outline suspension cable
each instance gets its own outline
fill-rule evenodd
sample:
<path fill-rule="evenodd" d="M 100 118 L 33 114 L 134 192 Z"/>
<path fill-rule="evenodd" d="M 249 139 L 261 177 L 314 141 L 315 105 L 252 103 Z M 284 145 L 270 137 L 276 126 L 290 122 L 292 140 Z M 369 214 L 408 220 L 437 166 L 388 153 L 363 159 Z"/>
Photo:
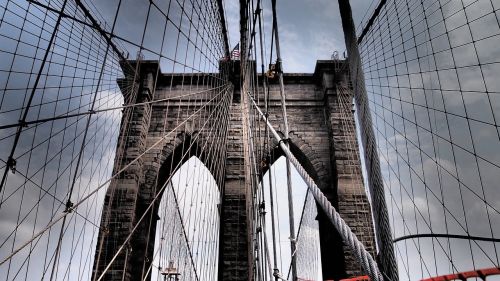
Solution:
<path fill-rule="evenodd" d="M 280 48 L 279 35 L 276 8 L 276 0 L 272 0 L 273 29 L 273 32 L 275 39 L 276 57 L 277 55 L 276 65 L 279 82 L 281 99 L 282 111 L 284 127 L 284 137 L 286 141 L 284 145 L 289 149 L 288 138 L 289 140 L 289 129 L 287 117 L 286 105 L 286 101 L 283 77 L 283 69 Z M 292 190 L 291 169 L 290 160 L 287 154 L 286 159 L 286 173 L 287 183 L 288 205 L 289 216 L 290 238 L 291 253 L 292 253 L 291 259 L 292 279 L 293 281 L 297 280 L 296 257 L 294 254 L 296 251 L 295 226 L 294 217 L 293 194 Z"/>
<path fill-rule="evenodd" d="M 353 250 L 355 256 L 362 267 L 372 280 L 377 281 L 382 281 L 384 280 L 375 261 L 347 224 L 341 217 L 306 171 L 291 152 L 289 148 L 285 144 L 282 139 L 270 123 L 266 116 L 262 112 L 253 99 L 248 93 L 248 96 L 254 107 L 258 112 L 266 124 L 281 148 L 290 161 L 294 166 L 299 174 L 303 179 L 317 202 L 324 211 L 327 216 L 342 237 L 343 242 Z"/>

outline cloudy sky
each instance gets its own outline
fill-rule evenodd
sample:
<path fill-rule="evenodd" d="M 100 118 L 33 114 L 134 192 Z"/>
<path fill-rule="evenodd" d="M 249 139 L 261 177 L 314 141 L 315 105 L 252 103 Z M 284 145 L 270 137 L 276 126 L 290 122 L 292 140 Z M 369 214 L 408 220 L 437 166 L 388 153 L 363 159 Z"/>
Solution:
<path fill-rule="evenodd" d="M 325 59 L 330 59 L 333 52 L 338 51 L 341 55 L 345 49 L 343 34 L 337 1 L 321 0 L 307 0 L 303 1 L 292 0 L 288 1 L 278 1 L 277 9 L 282 57 L 285 72 L 298 73 L 313 73 L 316 60 Z M 230 39 L 230 46 L 234 47 L 239 40 L 239 1 L 225 1 L 226 12 Z M 369 11 L 373 9 L 378 1 L 366 0 L 355 0 L 351 1 L 353 16 L 357 25 L 362 22 L 365 14 L 367 14 L 365 18 L 369 18 Z M 270 40 L 269 29 L 272 23 L 271 1 L 263 1 L 267 44 Z"/>
<path fill-rule="evenodd" d="M 394 237 L 418 233 L 435 232 L 500 237 L 500 194 L 497 189 L 500 170 L 500 83 L 497 78 L 500 70 L 499 2 L 488 0 L 462 1 L 388 1 L 391 15 L 397 2 L 399 17 L 391 16 L 389 29 L 380 22 L 362 47 L 368 94 L 381 161 Z M 30 93 L 36 93 L 27 120 L 58 116 L 59 114 L 87 112 L 90 108 L 92 93 L 98 92 L 95 110 L 119 106 L 124 103 L 116 79 L 124 76 L 116 52 L 105 59 L 107 44 L 100 34 L 68 19 L 63 20 L 36 92 L 32 88 L 58 15 L 22 0 L 10 0 L 0 6 L 0 126 L 18 123 Z M 62 212 L 72 178 L 76 178 L 76 200 L 98 187 L 104 190 L 111 171 L 121 112 L 110 111 L 90 121 L 88 138 L 78 173 L 75 165 L 86 125 L 85 117 L 48 122 L 24 129 L 16 149 L 17 173 L 8 172 L 7 182 L 0 199 L 0 255 L 2 259 L 44 227 L 50 219 Z M 217 38 L 205 41 L 208 23 L 205 16 L 192 16 L 195 29 L 181 12 L 183 3 L 190 7 L 191 1 L 157 1 L 146 21 L 149 1 L 124 0 L 117 14 L 118 0 L 101 1 L 85 0 L 88 7 L 107 31 L 115 35 L 114 42 L 133 59 L 142 45 L 145 59 L 159 60 L 163 72 L 216 72 L 222 53 Z M 280 0 L 278 4 L 278 18 L 284 71 L 290 73 L 313 72 L 317 59 L 329 59 L 335 50 L 342 56 L 345 48 L 337 1 L 325 0 Z M 498 243 L 443 239 L 411 240 L 397 243 L 396 249 L 402 280 L 499 265 Z M 97 224 L 100 218 L 99 207 L 104 195 L 101 191 L 78 210 L 69 223 L 73 228 L 62 243 L 70 250 L 64 251 L 58 279 L 70 280 L 70 276 L 87 276 L 90 271 Z M 23 280 L 30 274 L 46 273 L 42 278 L 48 279 L 58 234 L 56 227 L 40 239 L 31 244 L 12 261 L 0 267 L 0 272 L 8 280 Z M 224 0 L 231 49 L 237 44 L 239 37 L 239 1 Z M 285 195 L 279 197 L 283 272 L 287 272 L 288 227 Z M 4 173 L 16 132 L 15 128 L 0 129 L 0 171 Z M 354 20 L 359 29 L 367 20 L 378 1 L 352 0 Z M 296 221 L 301 211 L 306 189 L 302 181 L 294 174 Z M 271 21 L 270 1 L 264 1 L 264 39 L 269 46 Z M 284 187 L 284 162 L 282 158 L 275 164 L 278 186 Z M 65 12 L 84 19 L 71 0 Z M 61 8 L 62 1 L 55 0 L 48 3 L 56 10 Z M 74 257 L 76 248 L 88 259 Z M 102 79 L 98 74 L 106 60 Z M 190 39 L 198 48 L 187 47 Z M 162 11 L 169 14 L 168 24 Z M 37 263 L 25 256 L 37 257 Z M 116 27 L 111 30 L 116 15 Z"/>

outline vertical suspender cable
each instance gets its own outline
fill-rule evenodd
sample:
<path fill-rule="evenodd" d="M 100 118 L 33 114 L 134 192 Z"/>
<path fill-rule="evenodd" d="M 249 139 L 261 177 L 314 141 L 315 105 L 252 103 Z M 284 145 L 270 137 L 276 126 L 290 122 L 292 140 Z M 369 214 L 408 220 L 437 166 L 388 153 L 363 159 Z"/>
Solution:
<path fill-rule="evenodd" d="M 53 44 L 59 30 L 59 27 L 63 17 L 63 12 L 68 1 L 64 1 L 59 14 L 49 41 L 46 48 L 43 59 L 41 60 L 41 64 L 33 85 L 26 105 L 19 121 L 19 124 L 23 124 L 25 123 L 35 95 L 44 69 L 46 64 Z M 15 153 L 20 139 L 21 134 L 23 130 L 23 126 L 18 126 L 14 139 L 13 143 L 0 183 L 0 193 L 2 192 L 3 188 L 7 180 L 9 170 L 15 171 L 14 167 L 16 162 L 14 158 Z"/>
<path fill-rule="evenodd" d="M 305 170 L 294 156 L 262 112 L 250 95 L 249 97 L 250 101 L 265 122 L 274 137 L 278 142 L 285 155 L 292 162 L 298 173 L 303 179 L 316 201 L 323 210 L 342 238 L 344 244 L 351 248 L 355 257 L 358 261 L 363 269 L 369 276 L 372 281 L 383 281 L 384 279 L 378 268 L 377 264 L 373 258 L 349 227 L 319 188 L 314 181 Z"/>
<path fill-rule="evenodd" d="M 358 115 L 361 125 L 361 140 L 364 148 L 366 168 L 368 173 L 368 179 L 374 216 L 377 240 L 377 244 L 379 248 L 379 260 L 383 273 L 391 280 L 398 280 L 398 272 L 394 252 L 386 202 L 385 201 L 384 188 L 381 176 L 380 166 L 370 114 L 362 69 L 361 61 L 354 24 L 352 17 L 352 12 L 349 0 L 338 0 L 346 47 L 347 49 L 351 80 L 353 85 L 355 98 L 358 108 Z"/>
<path fill-rule="evenodd" d="M 273 247 L 273 274 L 275 281 L 278 281 L 279 272 L 278 268 L 277 255 L 276 242 L 275 223 L 273 191 L 272 178 L 272 172 L 270 167 L 271 159 L 270 151 L 266 151 L 269 155 L 268 163 L 269 163 L 268 173 L 269 181 L 270 206 L 271 212 L 272 243 Z M 258 14 L 258 22 L 260 42 L 261 68 L 262 83 L 263 87 L 264 95 L 264 102 L 266 118 L 267 119 L 269 114 L 268 110 L 269 100 L 268 81 L 265 74 L 264 65 L 263 41 L 262 22 L 262 10 L 259 5 L 259 9 L 255 12 Z M 265 139 L 269 141 L 269 131 L 267 127 L 265 127 Z M 265 228 L 264 226 L 265 243 L 267 246 L 267 238 L 265 234 Z M 264 184 L 263 178 L 261 183 Z M 268 250 L 266 246 L 266 251 Z"/>
<path fill-rule="evenodd" d="M 284 137 L 287 142 L 289 138 L 289 131 L 287 118 L 286 105 L 286 101 L 284 89 L 283 75 L 282 66 L 282 62 L 280 52 L 279 36 L 277 20 L 276 9 L 276 0 L 272 0 L 273 28 L 275 39 L 277 60 L 276 63 L 277 71 L 279 82 L 281 99 L 283 119 L 284 125 Z M 292 280 L 294 281 L 297 279 L 296 262 L 295 251 L 296 253 L 295 228 L 294 221 L 293 198 L 292 194 L 291 171 L 290 161 L 288 156 L 286 156 L 286 170 L 287 180 L 288 202 L 289 216 L 290 236 L 291 254 L 291 258 Z M 286 147 L 289 148 L 289 144 L 285 143 Z"/>

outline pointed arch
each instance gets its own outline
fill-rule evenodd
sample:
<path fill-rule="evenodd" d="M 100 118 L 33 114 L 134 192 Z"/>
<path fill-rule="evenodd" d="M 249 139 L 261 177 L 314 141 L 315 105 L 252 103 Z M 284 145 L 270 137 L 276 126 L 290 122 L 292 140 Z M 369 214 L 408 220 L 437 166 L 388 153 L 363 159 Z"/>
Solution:
<path fill-rule="evenodd" d="M 211 141 L 197 132 L 188 133 L 181 132 L 175 136 L 169 139 L 162 148 L 155 151 L 151 151 L 145 158 L 143 165 L 143 173 L 144 179 L 137 197 L 135 214 L 136 218 L 141 216 L 145 213 L 148 206 L 155 200 L 152 208 L 147 213 L 148 219 L 143 221 L 136 231 L 131 244 L 140 248 L 140 252 L 145 255 L 131 255 L 132 264 L 143 264 L 142 268 L 135 268 L 130 270 L 135 271 L 142 271 L 134 273 L 134 276 L 151 277 L 151 272 L 147 270 L 153 267 L 152 262 L 154 261 L 155 243 L 158 223 L 160 220 L 159 211 L 163 198 L 167 192 L 170 202 L 172 199 L 172 179 L 175 174 L 180 171 L 182 166 L 192 158 L 195 157 L 202 163 L 210 175 L 215 181 L 218 193 L 221 189 L 221 182 L 224 176 L 223 165 L 223 161 L 214 161 L 214 159 L 222 159 L 226 155 L 221 155 L 221 150 L 211 145 L 209 146 L 205 145 Z M 173 214 L 172 223 L 182 224 L 182 217 L 178 208 L 173 208 L 178 214 Z M 179 237 L 184 239 L 184 249 L 189 251 L 190 247 L 186 246 L 188 242 L 186 237 Z M 177 234 L 186 236 L 186 230 L 182 225 L 182 230 Z M 191 268 L 195 268 L 195 262 L 193 257 L 190 257 Z M 177 204 L 177 199 L 169 203 Z M 199 279 L 193 276 L 193 280 Z M 216 197 L 221 198 L 220 194 Z"/>
<path fill-rule="evenodd" d="M 292 153 L 302 166 L 315 182 L 336 209 L 338 208 L 339 200 L 337 192 L 338 179 L 336 175 L 335 161 L 331 159 L 331 154 L 326 157 L 320 155 L 308 141 L 306 137 L 304 137 L 293 131 L 289 133 L 289 146 Z M 347 278 L 346 267 L 346 261 L 344 257 L 345 250 L 340 236 L 338 232 L 331 223 L 320 207 L 316 205 L 318 212 L 316 218 L 319 224 L 319 231 L 321 259 L 323 261 L 322 270 L 323 276 L 335 277 L 335 279 Z M 264 175 L 274 163 L 284 154 L 277 141 L 273 140 L 272 145 L 273 148 L 269 154 L 270 159 L 264 159 L 264 163 L 268 163 L 262 170 Z M 278 132 L 283 140 L 284 138 L 282 133 Z M 330 160 L 330 163 L 325 163 L 326 159 Z M 331 165 L 333 170 L 328 169 Z M 335 264 L 335 266 L 330 265 Z"/>
<path fill-rule="evenodd" d="M 324 190 L 330 188 L 330 172 L 313 148 L 307 141 L 295 132 L 290 132 L 288 144 L 291 152 L 320 188 Z M 271 151 L 268 159 L 263 159 L 263 163 L 268 163 L 267 165 L 263 165 L 263 169 L 262 173 L 265 174 L 278 158 L 285 155 L 283 152 L 277 141 L 273 139 L 272 144 L 273 149 Z M 278 132 L 283 138 L 283 134 L 278 131 Z"/>
<path fill-rule="evenodd" d="M 158 171 L 158 184 L 165 183 L 165 181 L 179 169 L 191 156 L 195 156 L 205 165 L 220 187 L 223 174 L 222 163 L 217 163 L 213 161 L 214 158 L 223 157 L 225 155 L 220 155 L 221 151 L 216 147 L 211 146 L 207 149 L 205 144 L 209 141 L 200 134 L 196 133 L 181 133 L 174 139 L 163 147 L 161 154 L 161 162 Z"/>

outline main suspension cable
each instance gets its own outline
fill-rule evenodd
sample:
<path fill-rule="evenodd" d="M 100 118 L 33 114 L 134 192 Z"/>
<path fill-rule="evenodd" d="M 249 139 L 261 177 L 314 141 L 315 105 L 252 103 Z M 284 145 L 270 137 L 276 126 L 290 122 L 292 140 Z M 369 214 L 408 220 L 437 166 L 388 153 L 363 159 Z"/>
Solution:
<path fill-rule="evenodd" d="M 342 238 L 343 242 L 353 250 L 354 255 L 366 273 L 370 276 L 371 280 L 377 281 L 381 281 L 385 280 L 382 276 L 374 259 L 357 238 L 345 221 L 343 220 L 327 198 L 291 152 L 289 148 L 284 144 L 283 140 L 272 126 L 267 118 L 257 105 L 252 97 L 248 93 L 248 97 L 252 103 L 254 108 L 257 110 L 261 117 L 263 119 L 284 153 L 290 160 L 299 174 L 304 180 L 315 199 L 339 233 Z"/>

